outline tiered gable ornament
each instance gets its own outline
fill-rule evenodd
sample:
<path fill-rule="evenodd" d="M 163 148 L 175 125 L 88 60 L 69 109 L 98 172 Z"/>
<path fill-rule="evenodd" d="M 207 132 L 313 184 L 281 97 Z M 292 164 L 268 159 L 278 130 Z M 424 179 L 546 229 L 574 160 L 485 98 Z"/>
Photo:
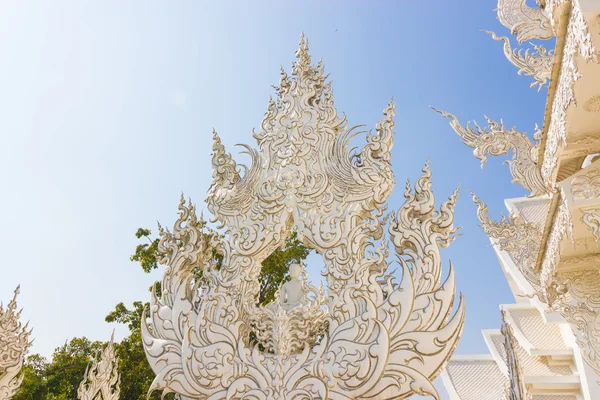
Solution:
<path fill-rule="evenodd" d="M 428 164 L 413 189 L 407 184 L 404 205 L 395 213 L 386 214 L 386 201 L 395 183 L 390 163 L 395 105 L 391 101 L 375 131 L 365 134 L 366 144 L 358 153 L 348 147 L 353 136 L 364 133 L 348 127 L 344 118 L 338 116 L 322 64 L 312 65 L 307 42 L 303 38 L 290 77 L 283 70 L 276 100 L 270 100 L 261 131 L 254 134 L 259 150 L 246 147 L 253 164 L 242 174 L 215 132 L 212 157 L 214 182 L 207 198 L 208 207 L 225 231 L 222 239 L 203 234 L 204 221 L 197 219 L 194 206 L 182 200 L 179 217 L 172 232 L 161 229 L 159 249 L 165 269 L 160 294 L 153 295 L 149 312 L 150 322 L 144 318 L 142 332 L 147 357 L 156 375 L 151 388 L 195 399 L 399 399 L 415 394 L 439 396 L 432 383 L 456 348 L 465 321 L 462 299 L 452 316 L 455 288 L 453 269 L 442 284 L 440 247 L 447 247 L 454 238 L 453 213 L 457 191 L 436 211 Z M 266 306 L 256 306 L 262 260 L 282 245 L 293 232 L 322 257 L 328 291 L 309 285 L 300 265 L 290 267 L 291 281 L 281 288 L 278 299 Z M 388 252 L 390 240 L 397 254 L 401 280 L 394 277 Z M 215 249 L 224 258 L 219 268 L 214 260 Z"/>
<path fill-rule="evenodd" d="M 17 311 L 17 306 L 16 299 L 19 293 L 19 287 L 14 291 L 14 296 L 5 309 L 0 303 L 0 400 L 6 400 L 12 398 L 16 393 L 23 379 L 23 375 L 20 373 L 25 357 L 26 352 L 30 344 L 29 339 L 31 332 L 28 328 L 28 323 L 24 327 L 20 321 L 21 311 Z"/>

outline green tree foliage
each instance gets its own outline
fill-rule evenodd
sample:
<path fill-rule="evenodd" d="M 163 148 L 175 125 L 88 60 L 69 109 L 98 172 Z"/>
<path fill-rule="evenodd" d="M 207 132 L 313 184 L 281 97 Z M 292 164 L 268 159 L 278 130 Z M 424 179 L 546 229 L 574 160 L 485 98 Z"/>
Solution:
<path fill-rule="evenodd" d="M 45 358 L 37 354 L 29 355 L 23 368 L 24 380 L 18 392 L 12 399 L 16 400 L 72 400 L 77 398 L 77 389 L 84 375 L 86 368 L 96 354 L 101 350 L 104 343 L 97 341 L 93 342 L 83 337 L 73 339 L 55 350 L 52 356 L 52 361 L 48 362 Z"/>
<path fill-rule="evenodd" d="M 20 400 L 29 400 L 46 399 L 48 394 L 47 379 L 48 362 L 45 358 L 38 354 L 33 354 L 28 356 L 22 369 L 23 381 L 18 393 L 13 399 Z"/>

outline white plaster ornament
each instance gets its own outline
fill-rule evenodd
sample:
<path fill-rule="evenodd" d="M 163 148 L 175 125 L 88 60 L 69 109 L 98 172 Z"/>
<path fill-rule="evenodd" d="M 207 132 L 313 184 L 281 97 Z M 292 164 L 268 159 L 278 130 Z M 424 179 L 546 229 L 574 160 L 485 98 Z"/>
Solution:
<path fill-rule="evenodd" d="M 307 41 L 302 38 L 291 76 L 283 71 L 275 100 L 270 100 L 260 132 L 253 132 L 259 150 L 245 146 L 253 162 L 243 175 L 214 132 L 213 157 L 213 182 L 207 198 L 208 208 L 225 232 L 222 239 L 202 234 L 205 222 L 197 218 L 194 207 L 182 199 L 180 213 L 172 232 L 160 228 L 160 263 L 165 266 L 160 295 L 154 294 L 141 326 L 146 355 L 156 375 L 151 389 L 195 399 L 400 399 L 416 394 L 439 397 L 432 383 L 457 347 L 464 323 L 463 298 L 452 315 L 455 291 L 453 267 L 442 283 L 440 247 L 447 247 L 455 236 L 453 212 L 457 191 L 436 210 L 428 164 L 413 189 L 407 184 L 404 205 L 396 212 L 386 215 L 386 201 L 395 183 L 390 161 L 393 136 L 395 104 L 390 102 L 374 132 L 367 132 L 365 146 L 356 153 L 349 145 L 353 136 L 363 133 L 347 126 L 345 118 L 338 116 L 322 64 L 312 65 Z M 293 233 L 322 257 L 327 290 L 315 288 L 303 279 L 283 287 L 273 305 L 257 306 L 261 263 Z M 399 281 L 390 270 L 389 241 L 394 247 L 402 277 Z M 215 250 L 224 257 L 219 269 L 213 256 Z M 250 343 L 251 331 L 255 332 L 259 343 Z"/>
<path fill-rule="evenodd" d="M 21 290 L 18 286 L 14 293 L 14 296 L 5 309 L 0 302 L 0 400 L 6 400 L 11 398 L 17 393 L 18 389 L 22 382 L 23 376 L 20 372 L 25 359 L 26 352 L 30 345 L 29 337 L 32 331 L 28 327 L 28 323 L 23 326 L 20 320 L 21 310 L 17 312 L 17 306 L 16 299 Z"/>
<path fill-rule="evenodd" d="M 119 360 L 115 352 L 113 344 L 114 340 L 114 331 L 110 341 L 100 354 L 97 354 L 91 365 L 85 370 L 84 378 L 80 384 L 77 392 L 79 400 L 118 400 L 120 395 L 120 375 L 118 371 L 118 366 Z"/>

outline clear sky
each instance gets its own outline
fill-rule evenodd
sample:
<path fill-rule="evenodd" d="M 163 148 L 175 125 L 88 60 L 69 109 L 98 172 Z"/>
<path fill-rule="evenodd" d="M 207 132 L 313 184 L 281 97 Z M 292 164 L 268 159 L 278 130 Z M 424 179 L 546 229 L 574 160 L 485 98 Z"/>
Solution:
<path fill-rule="evenodd" d="M 462 235 L 442 255 L 455 263 L 458 287 L 467 301 L 467 320 L 458 353 L 486 352 L 480 329 L 500 327 L 499 303 L 512 301 L 509 289 L 488 240 L 480 229 L 468 190 L 473 190 L 489 205 L 494 218 L 504 211 L 503 199 L 525 195 L 523 188 L 511 183 L 508 168 L 492 157 L 483 169 L 441 116 L 429 109 L 429 104 L 454 113 L 463 121 L 474 118 L 484 123 L 484 114 L 530 133 L 542 119 L 545 94 L 529 88 L 530 78 L 519 76 L 503 55 L 502 47 L 479 29 L 489 29 L 508 34 L 496 19 L 494 0 L 297 1 L 209 2 L 193 1 L 83 1 L 23 2 L 14 0 L 0 4 L 0 184 L 1 252 L 0 297 L 6 303 L 19 283 L 23 289 L 18 303 L 24 307 L 23 318 L 32 322 L 35 340 L 32 351 L 48 355 L 70 337 L 82 336 L 105 341 L 116 326 L 118 339 L 127 333 L 125 328 L 103 322 L 116 303 L 149 299 L 148 287 L 160 274 L 146 275 L 129 258 L 137 243 L 134 233 L 138 227 L 155 228 L 157 220 L 169 227 L 174 220 L 182 191 L 201 207 L 211 180 L 210 160 L 212 127 L 216 128 L 231 152 L 235 143 L 254 143 L 250 129 L 259 126 L 274 84 L 278 83 L 280 65 L 290 71 L 301 30 L 309 40 L 313 60 L 323 59 L 332 80 L 337 109 L 347 115 L 350 125 L 365 124 L 373 128 L 391 96 L 397 100 L 396 133 L 392 159 L 398 184 L 390 200 L 390 209 L 400 207 L 405 178 L 417 178 L 427 158 L 431 160 L 434 193 L 443 201 L 458 184 L 462 184 L 455 222 L 462 227 Z"/>

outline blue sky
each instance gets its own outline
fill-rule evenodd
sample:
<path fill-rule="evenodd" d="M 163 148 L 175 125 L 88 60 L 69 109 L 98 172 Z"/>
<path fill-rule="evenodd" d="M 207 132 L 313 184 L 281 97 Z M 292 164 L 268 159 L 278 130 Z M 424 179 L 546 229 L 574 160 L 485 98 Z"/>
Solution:
<path fill-rule="evenodd" d="M 431 160 L 433 188 L 439 200 L 444 200 L 459 183 L 462 187 L 455 222 L 463 227 L 461 236 L 443 253 L 446 265 L 451 258 L 456 268 L 457 284 L 467 303 L 467 321 L 458 353 L 485 352 L 480 329 L 499 327 L 499 303 L 512 301 L 509 289 L 486 236 L 479 228 L 468 190 L 474 190 L 489 206 L 495 218 L 504 210 L 503 198 L 522 196 L 526 191 L 511 182 L 508 168 L 492 158 L 482 171 L 471 150 L 462 144 L 442 117 L 429 109 L 429 105 L 453 112 L 459 119 L 484 121 L 484 114 L 531 133 L 536 122 L 541 124 L 546 94 L 529 88 L 530 78 L 520 77 L 503 56 L 501 45 L 479 30 L 485 28 L 508 34 L 495 18 L 495 1 L 470 0 L 322 1 L 283 2 L 117 1 L 89 1 L 34 2 L 4 1 L 0 7 L 0 52 L 3 56 L 0 78 L 0 179 L 3 189 L 0 199 L 1 240 L 3 252 L 0 296 L 6 303 L 18 283 L 23 287 L 19 302 L 34 327 L 34 351 L 47 355 L 69 338 L 77 335 L 105 341 L 114 327 L 104 322 L 104 316 L 120 301 L 148 300 L 147 288 L 159 275 L 146 275 L 128 259 L 137 243 L 134 233 L 138 227 L 155 228 L 157 220 L 169 227 L 174 220 L 181 191 L 202 206 L 210 181 L 211 127 L 215 127 L 232 153 L 237 142 L 254 143 L 250 129 L 259 126 L 281 66 L 290 71 L 301 30 L 308 36 L 313 60 L 322 57 L 332 80 L 337 109 L 345 112 L 351 125 L 366 124 L 373 128 L 392 95 L 397 101 L 396 134 L 392 160 L 398 184 L 389 202 L 391 208 L 400 208 L 405 178 L 417 179 L 427 158 Z M 117 326 L 118 338 L 127 331 Z"/>

